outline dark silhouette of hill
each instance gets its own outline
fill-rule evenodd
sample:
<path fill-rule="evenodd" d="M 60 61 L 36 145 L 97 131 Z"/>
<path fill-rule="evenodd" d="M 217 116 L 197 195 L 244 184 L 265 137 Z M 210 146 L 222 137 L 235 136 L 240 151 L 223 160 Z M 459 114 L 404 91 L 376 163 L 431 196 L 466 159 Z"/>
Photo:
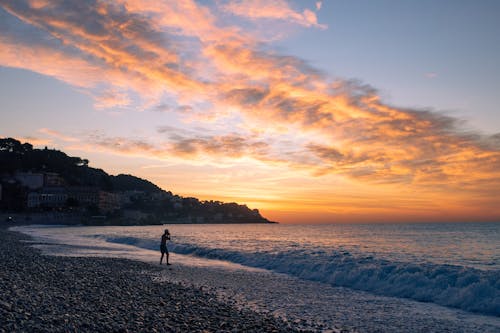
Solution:
<path fill-rule="evenodd" d="M 113 189 L 116 191 L 130 191 L 134 190 L 139 191 L 143 191 L 148 193 L 152 193 L 162 191 L 158 186 L 144 179 L 139 178 L 132 175 L 124 174 L 120 174 L 116 176 L 110 176 L 112 177 L 111 181 L 113 185 Z"/>
<path fill-rule="evenodd" d="M 1 138 L 0 143 L 0 180 L 20 172 L 45 173 L 56 173 L 63 181 L 62 187 L 88 187 L 111 193 L 117 193 L 134 192 L 122 206 L 121 210 L 127 209 L 141 212 L 148 215 L 148 221 L 182 223 L 224 223 L 228 222 L 243 223 L 257 222 L 262 223 L 271 222 L 260 215 L 259 210 L 235 203 L 225 203 L 218 201 L 201 201 L 196 198 L 187 198 L 173 194 L 164 190 L 147 180 L 129 174 L 110 175 L 101 169 L 89 167 L 89 160 L 81 158 L 69 156 L 63 152 L 53 149 L 35 149 L 30 143 L 24 143 L 12 138 Z M 9 209 L 19 210 L 23 209 L 19 202 L 26 199 L 28 191 L 18 185 L 3 182 L 4 189 L 9 189 L 10 196 L 5 196 L 4 204 L 10 202 Z"/>
<path fill-rule="evenodd" d="M 59 174 L 66 182 L 69 186 L 82 186 L 97 187 L 105 191 L 124 191 L 131 190 L 142 191 L 148 193 L 162 191 L 162 189 L 150 182 L 135 176 L 122 174 L 115 176 L 109 175 L 101 169 L 93 168 L 88 166 L 89 160 L 78 157 L 71 157 L 61 151 L 50 149 L 34 149 L 32 145 L 28 143 L 23 144 L 17 140 L 12 138 L 0 139 L 0 174 L 13 174 L 20 171 L 25 172 L 51 172 Z"/>

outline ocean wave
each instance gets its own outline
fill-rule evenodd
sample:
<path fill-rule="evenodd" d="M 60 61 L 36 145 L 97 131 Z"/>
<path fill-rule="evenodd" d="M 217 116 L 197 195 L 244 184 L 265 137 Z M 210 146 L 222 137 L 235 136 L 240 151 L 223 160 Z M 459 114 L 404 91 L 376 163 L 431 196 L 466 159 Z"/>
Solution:
<path fill-rule="evenodd" d="M 252 267 L 262 268 L 304 279 L 371 292 L 381 295 L 412 299 L 484 314 L 500 316 L 500 271 L 484 271 L 468 267 L 427 263 L 426 264 L 388 261 L 371 256 L 354 255 L 346 251 L 311 251 L 299 249 L 269 252 L 244 252 L 213 248 L 200 247 L 192 244 L 171 243 L 168 248 L 174 253 L 194 255 L 205 258 L 223 260 Z M 158 250 L 158 241 L 131 237 L 107 237 L 107 241 L 135 246 L 153 250 Z"/>

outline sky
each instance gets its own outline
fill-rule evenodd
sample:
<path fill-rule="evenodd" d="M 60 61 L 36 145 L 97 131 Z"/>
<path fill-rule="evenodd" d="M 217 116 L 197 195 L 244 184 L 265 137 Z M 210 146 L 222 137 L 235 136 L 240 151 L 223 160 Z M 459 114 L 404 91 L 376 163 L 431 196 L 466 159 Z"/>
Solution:
<path fill-rule="evenodd" d="M 350 222 L 425 222 L 500 221 L 500 26 L 498 1 L 422 0 L 288 1 L 282 0 L 226 1 L 94 0 L 88 1 L 34 0 L 0 1 L 0 136 L 30 142 L 36 147 L 49 146 L 90 160 L 90 165 L 114 174 L 127 173 L 148 179 L 164 189 L 185 196 L 241 203 L 260 210 L 265 217 L 285 223 Z"/>

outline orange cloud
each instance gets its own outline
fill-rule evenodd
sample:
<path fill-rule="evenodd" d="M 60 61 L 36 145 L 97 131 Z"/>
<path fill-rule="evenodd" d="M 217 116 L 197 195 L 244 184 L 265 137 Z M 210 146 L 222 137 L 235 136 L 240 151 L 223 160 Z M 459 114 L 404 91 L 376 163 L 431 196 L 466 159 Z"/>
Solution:
<path fill-rule="evenodd" d="M 77 142 L 80 140 L 74 137 L 68 136 L 58 131 L 46 128 L 42 128 L 37 131 L 39 132 L 64 141 L 69 142 Z"/>
<path fill-rule="evenodd" d="M 221 156 L 233 158 L 246 157 L 250 157 L 258 158 L 258 156 L 265 156 L 268 145 L 267 143 L 260 141 L 253 141 L 238 135 L 233 134 L 231 135 L 191 138 L 179 138 L 171 143 L 171 153 L 182 156 L 193 156 L 200 155 Z"/>
<path fill-rule="evenodd" d="M 110 86 L 110 91 L 121 91 L 132 89 L 147 99 L 158 99 L 167 89 L 170 93 L 181 94 L 196 90 L 204 91 L 204 84 L 196 78 L 186 74 L 190 66 L 182 61 L 173 44 L 143 17 L 132 15 L 113 3 L 97 2 L 97 6 L 82 3 L 77 6 L 65 6 L 57 1 L 45 6 L 30 6 L 21 2 L 3 4 L 4 9 L 21 20 L 37 28 L 49 34 L 51 38 L 42 39 L 35 43 L 31 40 L 25 42 L 26 35 L 3 36 L 0 41 L 4 50 L 0 57 L 1 63 L 7 66 L 25 68 L 55 77 L 78 87 L 100 88 L 101 83 Z M 91 93 L 96 95 L 98 107 L 114 106 L 109 98 L 103 98 L 103 93 Z M 125 105 L 130 102 L 123 94 L 118 105 Z"/>
<path fill-rule="evenodd" d="M 51 76 L 77 87 L 89 88 L 99 82 L 100 73 L 102 74 L 103 69 L 86 61 L 67 54 L 57 49 L 41 45 L 24 45 L 20 42 L 4 35 L 0 35 L 0 46 L 2 50 L 0 53 L 0 61 L 3 66 L 13 67 L 26 69 L 46 75 Z"/>
<path fill-rule="evenodd" d="M 30 136 L 26 136 L 22 137 L 16 137 L 16 139 L 22 142 L 27 142 L 35 146 L 45 146 L 49 145 L 53 143 L 51 139 L 46 139 Z"/>
<path fill-rule="evenodd" d="M 101 94 L 95 97 L 95 102 L 94 106 L 98 109 L 108 109 L 114 107 L 126 106 L 131 104 L 131 100 L 126 92 L 119 91 L 115 90 L 109 90 L 105 91 Z"/>
<path fill-rule="evenodd" d="M 209 9 L 191 0 L 173 2 L 150 0 L 118 0 L 115 2 L 124 5 L 128 12 L 147 16 L 154 21 L 156 25 L 170 29 L 177 30 L 172 33 L 177 34 L 197 37 L 203 41 L 223 38 L 235 34 L 238 29 L 231 27 L 227 29 L 221 29 L 216 26 L 216 18 Z"/>
<path fill-rule="evenodd" d="M 222 6 L 223 10 L 237 16 L 245 17 L 251 19 L 265 19 L 282 20 L 308 27 L 316 27 L 324 29 L 328 26 L 319 24 L 315 13 L 308 9 L 306 9 L 301 13 L 292 9 L 286 1 L 282 0 L 256 0 L 252 1 L 229 1 Z M 316 4 L 318 11 L 321 5 Z"/>

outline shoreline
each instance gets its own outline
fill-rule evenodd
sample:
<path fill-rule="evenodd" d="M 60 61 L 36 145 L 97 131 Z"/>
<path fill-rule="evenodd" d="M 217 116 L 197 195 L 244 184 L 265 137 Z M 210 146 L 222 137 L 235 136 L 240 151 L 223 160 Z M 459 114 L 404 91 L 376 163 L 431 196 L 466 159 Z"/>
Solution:
<path fill-rule="evenodd" d="M 147 220 L 142 221 L 136 220 L 129 220 L 121 218 L 103 218 L 103 216 L 85 216 L 79 213 L 57 212 L 0 212 L 0 225 L 7 227 L 36 224 L 78 226 L 76 225 L 89 226 L 133 226 L 174 225 L 187 225 L 228 224 L 240 224 L 244 225 L 251 224 L 279 224 L 279 222 L 265 219 L 259 220 L 245 220 L 229 219 L 198 222 L 185 218 L 168 219 L 155 221 Z"/>
<path fill-rule="evenodd" d="M 30 240 L 29 236 L 8 230 L 3 225 L 0 229 L 0 254 L 3 266 L 0 276 L 0 331 L 84 331 L 129 332 L 141 331 L 176 332 L 186 331 L 195 332 L 229 332 L 234 331 L 257 332 L 298 332 L 299 330 L 277 318 L 247 309 L 242 309 L 220 301 L 217 297 L 198 288 L 162 281 L 155 281 L 154 276 L 165 269 L 150 264 L 126 259 L 46 256 L 26 242 Z"/>
<path fill-rule="evenodd" d="M 403 298 L 377 295 L 361 291 L 303 279 L 262 269 L 253 268 L 223 261 L 189 256 L 172 252 L 171 256 L 174 266 L 157 266 L 158 251 L 138 248 L 124 244 L 125 248 L 110 244 L 111 248 L 99 243 L 89 246 L 71 238 L 54 239 L 35 233 L 32 238 L 28 236 L 22 237 L 26 243 L 18 242 L 17 246 L 23 246 L 31 251 L 31 246 L 41 251 L 41 259 L 62 256 L 77 262 L 99 261 L 91 266 L 99 267 L 125 261 L 125 269 L 132 267 L 136 274 L 141 274 L 141 279 L 147 278 L 146 284 L 152 281 L 161 284 L 165 283 L 191 290 L 200 291 L 212 299 L 230 306 L 237 311 L 255 312 L 260 316 L 279 318 L 289 326 L 285 331 L 300 331 L 332 333 L 359 332 L 446 332 L 498 332 L 500 328 L 500 318 L 475 314 L 430 303 L 419 302 Z M 119 276 L 121 269 L 111 271 L 111 276 Z M 150 298 L 140 296 L 134 301 L 143 302 Z M 32 234 L 20 231 L 17 235 Z M 108 260 L 110 254 L 113 258 Z"/>

